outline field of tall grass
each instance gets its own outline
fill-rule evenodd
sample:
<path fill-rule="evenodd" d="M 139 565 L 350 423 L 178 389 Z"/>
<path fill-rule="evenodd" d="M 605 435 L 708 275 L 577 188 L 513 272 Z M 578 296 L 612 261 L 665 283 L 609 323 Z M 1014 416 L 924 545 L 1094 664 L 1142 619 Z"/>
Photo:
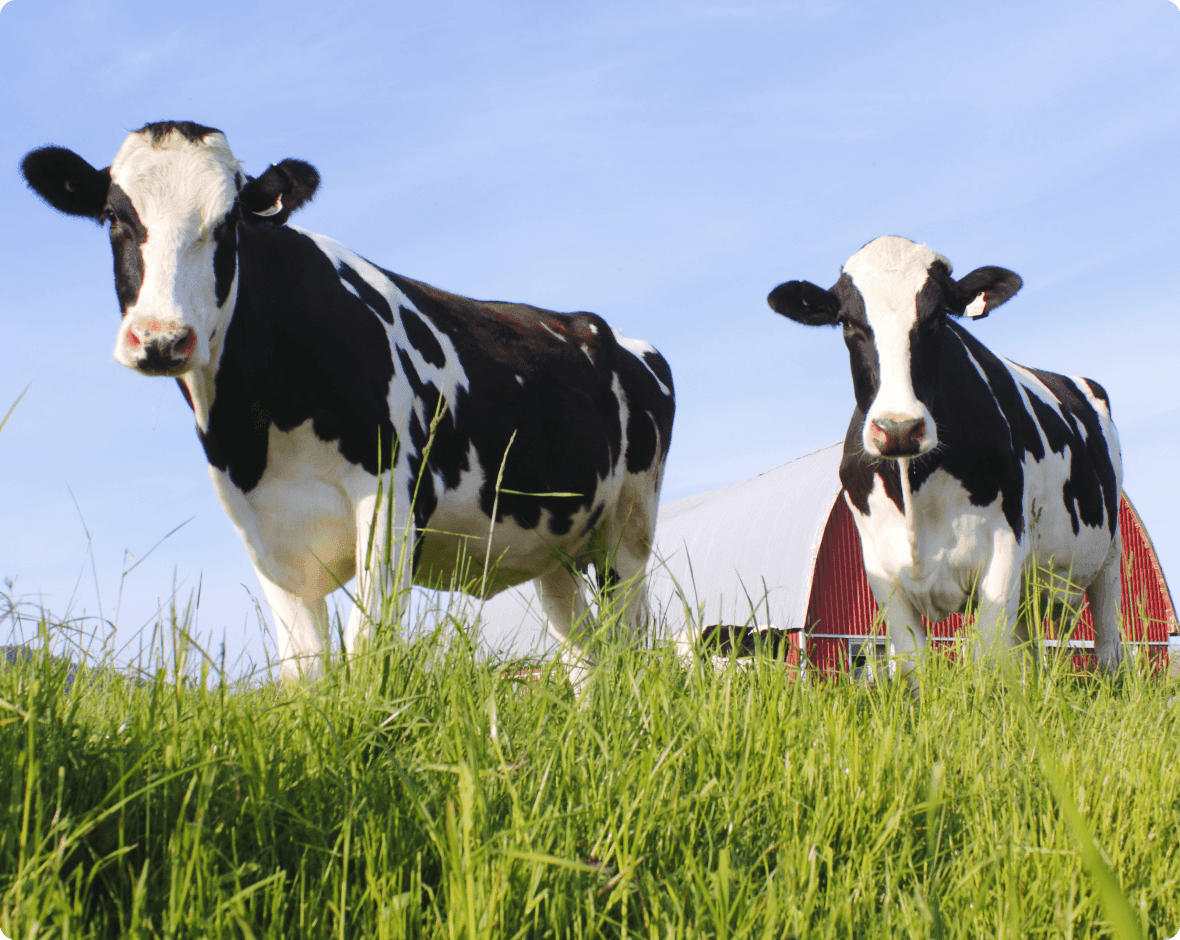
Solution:
<path fill-rule="evenodd" d="M 181 614 L 158 632 L 139 671 L 95 664 L 79 670 L 48 652 L 63 645 L 50 618 L 24 639 L 32 653 L 0 664 L 0 927 L 15 940 L 38 938 L 781 937 L 1170 937 L 1180 929 L 1180 703 L 1176 681 L 1127 669 L 1116 678 L 1076 677 L 1061 663 L 980 668 L 931 657 L 916 700 L 903 682 L 802 679 L 767 658 L 748 667 L 681 664 L 668 648 L 604 648 L 582 703 L 576 702 L 560 666 L 543 665 L 535 677 L 478 653 L 471 625 L 453 621 L 408 635 L 384 629 L 357 657 L 334 662 L 318 681 L 284 685 L 220 674 L 220 664 L 187 640 Z"/>

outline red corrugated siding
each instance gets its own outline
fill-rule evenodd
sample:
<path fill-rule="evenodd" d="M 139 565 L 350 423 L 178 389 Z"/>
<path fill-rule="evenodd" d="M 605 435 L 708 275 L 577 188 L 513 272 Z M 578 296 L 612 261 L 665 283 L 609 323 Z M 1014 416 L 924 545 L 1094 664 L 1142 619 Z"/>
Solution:
<path fill-rule="evenodd" d="M 849 664 L 849 649 L 846 637 L 874 635 L 877 607 L 864 572 L 859 536 L 849 509 L 842 494 L 836 501 L 827 522 L 815 565 L 807 618 L 809 631 L 808 656 L 811 666 L 824 672 L 845 671 Z M 881 633 L 881 626 L 876 624 L 876 632 Z"/>
<path fill-rule="evenodd" d="M 826 673 L 848 669 L 850 652 L 849 639 L 881 635 L 883 629 L 877 621 L 877 607 L 864 572 L 859 537 L 850 511 L 842 495 L 836 502 L 827 522 L 816 563 L 808 611 L 809 636 L 808 657 L 812 666 Z M 1160 565 L 1138 514 L 1124 495 L 1120 505 L 1120 524 L 1123 542 L 1123 588 L 1124 640 L 1150 644 L 1147 648 L 1153 662 L 1165 662 L 1168 633 L 1177 631 L 1177 618 Z M 956 614 L 938 623 L 925 625 L 936 646 L 945 646 L 963 631 L 963 617 Z M 1092 617 L 1086 604 L 1072 638 L 1076 640 L 1094 640 Z M 1082 668 L 1093 658 L 1093 651 L 1079 651 L 1071 659 Z"/>
<path fill-rule="evenodd" d="M 1160 565 L 1146 530 L 1132 504 L 1124 494 L 1120 506 L 1120 523 L 1123 541 L 1122 553 L 1123 563 L 1122 594 L 1124 616 L 1131 629 L 1139 631 L 1135 636 L 1142 636 L 1150 642 L 1166 641 L 1168 634 L 1178 632 L 1177 615 Z"/>

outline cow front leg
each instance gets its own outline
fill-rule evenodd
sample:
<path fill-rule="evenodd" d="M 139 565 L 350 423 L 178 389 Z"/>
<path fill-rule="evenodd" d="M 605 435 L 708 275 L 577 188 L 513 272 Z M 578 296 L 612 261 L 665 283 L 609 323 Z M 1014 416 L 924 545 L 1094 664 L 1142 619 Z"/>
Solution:
<path fill-rule="evenodd" d="M 594 661 L 582 641 L 582 634 L 593 627 L 588 621 L 585 595 L 580 578 L 566 566 L 562 565 L 534 580 L 544 613 L 549 634 L 562 645 L 562 659 L 569 672 L 569 680 L 579 698 L 584 692 L 590 669 Z"/>
<path fill-rule="evenodd" d="M 899 587 L 885 579 L 870 576 L 870 586 L 879 604 L 884 610 L 884 616 L 893 650 L 893 660 L 896 664 L 897 673 L 908 681 L 912 691 L 917 692 L 917 673 L 927 647 L 927 636 L 920 613 L 904 595 Z"/>
<path fill-rule="evenodd" d="M 977 639 L 975 653 L 976 660 L 997 658 L 1003 650 L 1009 649 L 1022 638 L 1027 640 L 1027 627 L 1018 622 L 1021 588 L 1025 557 L 1011 532 L 1001 532 L 995 535 L 991 560 L 977 582 L 978 598 L 976 620 Z"/>
<path fill-rule="evenodd" d="M 303 598 L 280 587 L 259 572 L 258 577 L 272 613 L 280 667 L 280 676 L 283 681 L 291 681 L 303 677 L 314 678 L 321 674 L 328 635 L 328 619 L 326 599 L 322 597 L 310 603 Z"/>
<path fill-rule="evenodd" d="M 345 635 L 345 648 L 351 655 L 360 641 L 370 636 L 375 625 L 385 623 L 398 626 L 408 600 L 412 578 L 414 555 L 414 527 L 408 510 L 401 500 L 391 499 L 391 486 L 382 485 L 380 499 L 375 491 L 357 500 L 355 515 L 357 528 L 355 608 L 350 616 Z"/>
<path fill-rule="evenodd" d="M 1088 598 L 1095 630 L 1097 661 L 1102 672 L 1110 674 L 1117 670 L 1122 658 L 1122 645 L 1120 628 L 1122 595 L 1121 576 L 1122 552 L 1121 533 L 1117 531 L 1103 564 L 1086 591 Z"/>

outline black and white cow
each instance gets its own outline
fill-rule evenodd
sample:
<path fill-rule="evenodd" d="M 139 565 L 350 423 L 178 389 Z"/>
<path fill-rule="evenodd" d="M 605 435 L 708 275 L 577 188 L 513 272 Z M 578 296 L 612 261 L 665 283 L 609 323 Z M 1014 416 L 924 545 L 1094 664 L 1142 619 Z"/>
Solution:
<path fill-rule="evenodd" d="M 626 624 L 637 634 L 648 614 L 640 577 L 649 555 L 674 414 L 673 382 L 666 362 L 649 344 L 626 338 L 591 313 L 560 314 L 521 304 L 474 301 L 386 271 L 324 237 L 284 224 L 315 193 L 320 177 L 308 163 L 286 159 L 254 179 L 244 174 L 219 130 L 187 122 L 150 123 L 129 135 L 108 169 L 98 170 L 70 150 L 48 146 L 28 153 L 21 166 L 28 184 L 54 208 L 107 224 L 114 255 L 116 293 L 123 313 L 114 351 L 116 361 L 148 376 L 175 376 L 193 410 L 215 490 L 248 549 L 274 616 L 284 677 L 316 671 L 327 637 L 326 594 L 356 574 L 358 605 L 345 634 L 349 650 L 383 613 L 396 616 L 411 581 L 487 595 L 534 578 L 553 634 L 565 641 L 587 607 L 576 571 L 594 566 L 600 582 L 628 582 Z M 397 563 L 406 545 L 412 545 L 412 565 Z M 570 658 L 580 663 L 583 651 L 575 641 Z"/>
<path fill-rule="evenodd" d="M 1037 568 L 1051 572 L 1056 582 L 1070 585 L 1058 599 L 1077 605 L 1085 588 L 1093 611 L 1099 664 L 1110 671 L 1120 663 L 1120 537 L 1118 519 L 1122 471 L 1120 450 L 1107 395 L 1096 382 L 1023 367 L 993 354 L 952 318 L 984 316 L 1017 293 L 1023 282 L 1013 271 L 984 266 L 955 281 L 947 259 L 905 238 L 886 236 L 868 243 L 847 262 L 830 291 L 800 280 L 780 284 L 767 298 L 773 310 L 804 325 L 841 325 L 850 355 L 856 406 L 846 437 L 840 475 L 861 539 L 866 572 L 906 674 L 927 642 L 921 614 L 936 622 L 961 609 L 974 592 L 983 656 L 1005 641 L 1027 638 L 1027 625 L 1019 621 L 1022 580 Z"/>

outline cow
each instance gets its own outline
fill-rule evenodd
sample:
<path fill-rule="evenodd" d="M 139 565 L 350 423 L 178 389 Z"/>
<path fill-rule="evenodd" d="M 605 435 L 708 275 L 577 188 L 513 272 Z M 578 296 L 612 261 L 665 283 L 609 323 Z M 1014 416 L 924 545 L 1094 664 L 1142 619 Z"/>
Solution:
<path fill-rule="evenodd" d="M 114 256 L 115 291 L 122 315 L 113 358 L 139 374 L 174 377 L 192 410 L 215 492 L 248 551 L 272 611 L 282 679 L 318 673 L 328 640 L 327 594 L 356 575 L 356 606 L 343 639 L 350 653 L 382 618 L 397 622 L 412 582 L 489 597 L 524 580 L 534 579 L 553 637 L 563 642 L 576 686 L 593 654 L 578 639 L 587 604 L 581 576 L 589 567 L 622 610 L 621 628 L 637 638 L 649 617 L 642 576 L 650 551 L 674 413 L 673 381 L 667 362 L 650 344 L 622 336 L 594 313 L 558 313 L 524 304 L 470 300 L 378 267 L 330 239 L 287 224 L 288 217 L 315 196 L 320 176 L 309 163 L 286 158 L 254 178 L 245 174 L 220 130 L 191 122 L 152 122 L 128 135 L 109 167 L 100 171 L 69 149 L 49 145 L 29 152 L 21 164 L 26 183 L 53 208 L 106 225 Z"/>
<path fill-rule="evenodd" d="M 1076 608 L 1085 590 L 1093 613 L 1098 664 L 1110 672 L 1120 663 L 1121 542 L 1118 519 L 1122 471 L 1120 449 L 1107 394 L 1095 381 L 1027 368 L 993 354 L 961 325 L 957 317 L 982 318 L 1014 296 L 1023 284 L 1019 275 L 999 267 L 981 267 L 956 281 L 948 259 L 903 237 L 888 236 L 869 241 L 845 264 L 835 286 L 826 290 L 805 280 L 782 283 L 769 294 L 768 303 L 779 314 L 807 326 L 840 325 L 849 352 L 856 406 L 847 431 L 839 474 L 860 536 L 866 575 L 886 621 L 901 672 L 916 689 L 916 667 L 927 641 L 922 616 L 935 623 L 960 610 L 974 596 L 978 634 L 975 656 L 993 658 L 1005 645 L 1028 640 L 1028 624 L 1021 620 L 1022 581 L 1036 574 L 1062 587 L 1054 599 Z"/>

